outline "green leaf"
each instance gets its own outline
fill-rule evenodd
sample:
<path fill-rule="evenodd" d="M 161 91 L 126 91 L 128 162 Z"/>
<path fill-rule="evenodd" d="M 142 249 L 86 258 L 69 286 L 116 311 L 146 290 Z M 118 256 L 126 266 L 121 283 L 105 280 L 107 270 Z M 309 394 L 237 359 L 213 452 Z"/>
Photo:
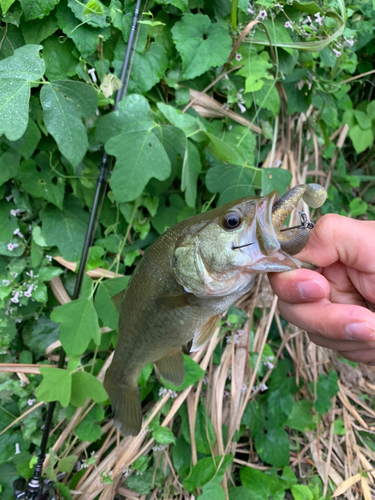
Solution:
<path fill-rule="evenodd" d="M 74 15 L 69 8 L 64 7 L 57 10 L 56 15 L 59 27 L 67 36 L 73 40 L 82 57 L 86 59 L 96 51 L 99 40 L 99 36 L 103 36 L 103 41 L 106 41 L 110 36 L 110 28 L 103 28 L 97 29 L 90 26 L 86 23 L 82 24 Z"/>
<path fill-rule="evenodd" d="M 65 304 L 53 310 L 50 316 L 53 321 L 60 323 L 60 341 L 68 356 L 71 355 L 81 355 L 86 349 L 92 339 L 98 346 L 100 342 L 100 334 L 96 312 L 91 300 L 83 298 Z"/>
<path fill-rule="evenodd" d="M 102 402 L 108 399 L 108 396 L 106 392 L 103 387 L 103 384 L 96 377 L 89 373 L 85 371 L 80 371 L 72 373 L 72 385 L 71 398 L 70 403 L 74 406 L 78 407 L 83 406 L 87 398 L 91 398 L 96 402 Z"/>
<path fill-rule="evenodd" d="M 278 190 L 281 196 L 285 193 L 292 180 L 292 175 L 290 171 L 279 168 L 261 168 L 262 180 L 262 194 L 263 196 L 268 194 L 274 190 Z"/>
<path fill-rule="evenodd" d="M 368 208 L 368 204 L 358 197 L 357 197 L 353 199 L 352 199 L 349 204 L 350 212 L 351 216 L 354 217 L 365 214 L 367 212 Z M 1 157 L 0 160 L 1 162 Z"/>
<path fill-rule="evenodd" d="M 142 192 L 148 181 L 153 177 L 164 181 L 169 175 L 171 171 L 171 166 L 170 161 L 161 143 L 154 133 L 150 130 L 144 130 L 142 131 L 121 133 L 107 142 L 106 147 L 107 153 L 116 156 L 116 164 L 110 179 L 110 186 L 118 203 L 131 201 L 136 199 Z"/>
<path fill-rule="evenodd" d="M 50 13 L 51 10 L 58 4 L 60 0 L 37 0 L 39 1 L 31 0 L 20 0 L 21 5 L 27 21 L 39 18 L 41 19 Z"/>
<path fill-rule="evenodd" d="M 20 181 L 24 190 L 36 198 L 40 198 L 49 201 L 61 209 L 63 208 L 63 203 L 65 188 L 65 178 L 56 175 L 54 170 L 49 167 L 49 161 L 43 161 L 45 158 L 38 154 L 37 165 L 34 160 L 27 160 L 21 163 L 18 172 L 18 178 Z"/>
<path fill-rule="evenodd" d="M 249 428 L 252 437 L 254 436 L 262 429 L 264 421 L 264 417 L 258 402 L 254 401 L 247 404 L 245 411 L 242 417 L 241 424 Z"/>
<path fill-rule="evenodd" d="M 189 477 L 183 481 L 183 486 L 187 491 L 192 492 L 195 488 L 204 486 L 206 484 L 215 476 L 216 482 L 221 482 L 227 468 L 233 462 L 233 456 L 230 454 L 225 456 L 219 469 L 218 468 L 222 458 L 221 456 L 204 458 L 198 461 L 198 462 L 193 468 Z"/>
<path fill-rule="evenodd" d="M 279 114 L 280 110 L 280 100 L 279 95 L 273 82 L 268 82 L 268 81 L 264 83 L 261 89 L 256 92 L 254 92 L 253 96 L 255 104 L 260 107 L 267 109 L 271 111 L 275 117 Z"/>
<path fill-rule="evenodd" d="M 339 435 L 341 436 L 346 434 L 346 430 L 344 422 L 340 419 L 336 419 L 334 423 L 334 435 Z"/>
<path fill-rule="evenodd" d="M 95 308 L 99 317 L 105 325 L 118 331 L 119 314 L 111 298 L 118 293 L 125 289 L 130 278 L 127 276 L 110 279 L 101 282 L 95 297 Z"/>
<path fill-rule="evenodd" d="M 294 500 L 312 500 L 314 499 L 314 495 L 312 490 L 308 487 L 304 485 L 292 485 L 291 490 Z"/>
<path fill-rule="evenodd" d="M 44 41 L 42 54 L 46 64 L 45 74 L 49 80 L 58 80 L 73 76 L 76 74 L 76 68 L 78 61 L 76 57 L 72 53 L 75 48 L 74 43 L 68 39 L 62 44 L 56 36 L 53 36 Z"/>
<path fill-rule="evenodd" d="M 198 497 L 197 498 L 201 500 L 225 500 L 225 493 L 224 491 L 218 482 L 211 482 L 202 487 L 202 493 L 203 494 Z"/>
<path fill-rule="evenodd" d="M 99 406 L 95 405 L 90 412 L 86 415 L 84 419 L 76 428 L 74 432 L 81 441 L 85 441 L 94 442 L 98 440 L 102 435 L 102 431 L 100 425 L 97 424 L 104 419 L 105 411 Z"/>
<path fill-rule="evenodd" d="M 44 61 L 39 56 L 39 52 L 42 46 L 38 45 L 26 45 L 15 50 L 13 55 L 0 61 L 0 93 L 2 102 L 0 105 L 0 136 L 4 133 L 8 140 L 15 141 L 21 138 L 26 130 L 29 118 L 30 82 L 39 80 L 43 76 L 45 67 Z"/>
<path fill-rule="evenodd" d="M 186 202 L 189 207 L 195 207 L 196 200 L 197 196 L 197 185 L 198 177 L 200 173 L 201 169 L 201 163 L 200 156 L 199 152 L 196 147 L 191 141 L 187 140 L 187 145 L 184 157 L 182 170 L 181 191 L 185 192 L 185 198 Z"/>
<path fill-rule="evenodd" d="M 215 155 L 221 160 L 236 165 L 243 166 L 246 162 L 246 158 L 244 152 L 239 148 L 232 144 L 228 144 L 214 135 L 208 132 L 205 132 L 210 141 L 210 148 Z"/>
<path fill-rule="evenodd" d="M 22 33 L 26 43 L 29 44 L 38 44 L 56 32 L 58 28 L 56 18 L 52 15 L 42 19 L 43 20 L 36 19 L 30 22 L 22 24 Z"/>
<path fill-rule="evenodd" d="M 183 355 L 184 358 L 185 376 L 182 386 L 176 386 L 166 381 L 161 377 L 164 385 L 166 388 L 177 391 L 182 391 L 193 384 L 199 380 L 203 377 L 205 372 L 200 367 L 196 362 L 187 355 Z"/>
<path fill-rule="evenodd" d="M 168 66 L 168 60 L 166 54 L 165 48 L 157 42 L 153 42 L 145 52 L 141 54 L 137 52 L 134 52 L 134 56 L 131 73 L 129 79 L 129 90 L 135 93 L 144 94 L 160 81 L 164 74 Z M 116 51 L 113 66 L 115 70 L 116 76 L 120 76 L 121 69 L 123 64 L 123 60 L 126 48 L 126 45 L 121 42 L 121 48 Z"/>
<path fill-rule="evenodd" d="M 269 54 L 265 50 L 259 54 L 253 55 L 246 60 L 245 66 L 240 69 L 236 74 L 246 77 L 245 86 L 245 92 L 255 92 L 261 89 L 264 83 L 262 78 L 270 79 L 272 77 L 268 70 L 273 67 L 273 66 L 269 59 L 270 58 Z"/>
<path fill-rule="evenodd" d="M 186 477 L 190 469 L 191 461 L 191 447 L 189 443 L 185 439 L 183 435 L 180 435 L 177 439 L 176 443 L 173 447 L 172 454 L 173 465 L 178 473 L 182 478 Z"/>
<path fill-rule="evenodd" d="M 20 158 L 19 154 L 15 151 L 8 151 L 3 153 L 0 157 L 0 186 L 9 180 L 15 177 L 17 173 L 19 166 Z"/>
<path fill-rule="evenodd" d="M 156 442 L 160 443 L 161 444 L 175 444 L 176 440 L 171 430 L 165 427 L 159 426 L 161 427 L 159 427 L 153 431 L 152 435 Z"/>
<path fill-rule="evenodd" d="M 282 467 L 288 464 L 289 460 L 289 439 L 287 434 L 282 427 L 268 430 L 266 434 L 261 431 L 255 437 L 255 448 L 261 459 L 265 462 L 277 467 Z"/>
<path fill-rule="evenodd" d="M 371 119 L 367 114 L 362 111 L 358 110 L 353 110 L 353 113 L 361 129 L 367 129 L 371 127 Z"/>
<path fill-rule="evenodd" d="M 33 353 L 39 357 L 45 354 L 46 348 L 58 339 L 59 329 L 57 324 L 53 322 L 46 316 L 42 316 L 38 321 L 26 327 L 23 333 L 23 340 L 27 346 Z"/>
<path fill-rule="evenodd" d="M 40 372 L 43 376 L 43 380 L 40 385 L 36 388 L 35 393 L 38 400 L 46 402 L 57 401 L 64 407 L 68 406 L 71 395 L 71 374 L 65 370 L 56 368 L 40 367 Z"/>
<path fill-rule="evenodd" d="M 349 136 L 353 143 L 355 149 L 358 154 L 364 152 L 367 148 L 371 147 L 374 141 L 374 134 L 372 129 L 363 130 L 359 125 L 355 125 L 349 129 Z"/>
<path fill-rule="evenodd" d="M 16 0 L 0 0 L 0 5 L 3 15 L 5 15 L 8 10 L 15 1 Z"/>
<path fill-rule="evenodd" d="M 246 488 L 242 486 L 238 486 L 240 487 L 230 488 L 228 491 L 229 496 L 229 500 L 253 500 L 252 493 Z"/>
<path fill-rule="evenodd" d="M 310 401 L 302 400 L 294 403 L 290 414 L 285 424 L 287 426 L 291 428 L 299 431 L 303 433 L 307 430 L 313 430 L 316 425 L 316 420 L 311 412 L 314 404 Z"/>
<path fill-rule="evenodd" d="M 63 211 L 50 205 L 44 208 L 40 215 L 43 224 L 42 229 L 43 236 L 46 242 L 47 246 L 58 246 L 61 253 L 64 258 L 71 261 L 79 260 L 82 250 L 89 218 L 89 214 L 83 210 L 81 202 L 73 196 L 69 196 L 65 201 Z"/>
<path fill-rule="evenodd" d="M 62 483 L 58 482 L 57 484 L 56 482 L 56 487 L 59 492 L 64 500 L 73 500 L 73 498 L 70 492 L 70 490 L 68 486 Z"/>
<path fill-rule="evenodd" d="M 217 23 L 212 25 L 209 16 L 198 14 L 186 14 L 181 21 L 177 22 L 172 29 L 173 40 L 181 56 L 183 67 L 182 79 L 192 79 L 206 72 L 211 67 L 221 66 L 227 61 L 231 51 L 232 45 L 232 41 L 227 31 L 227 29 Z"/>
<path fill-rule="evenodd" d="M 224 142 L 231 144 L 240 149 L 243 153 L 245 157 L 247 164 L 252 165 L 254 164 L 254 151 L 256 144 L 255 136 L 253 134 L 250 129 L 244 127 L 239 125 L 234 125 L 226 134 L 224 138 Z"/>
<path fill-rule="evenodd" d="M 78 2 L 74 0 L 68 0 L 68 5 L 75 15 L 81 22 L 86 23 L 92 26 L 97 28 L 106 27 L 108 24 L 106 20 L 106 17 L 103 4 L 97 0 L 84 0 L 84 2 Z"/>
<path fill-rule="evenodd" d="M 69 160 L 73 167 L 77 167 L 82 160 L 87 150 L 88 144 L 86 129 L 82 122 L 81 118 L 88 118 L 95 113 L 97 102 L 97 97 L 95 92 L 91 86 L 80 82 L 67 80 L 65 81 L 56 81 L 48 85 L 44 85 L 40 94 L 41 103 L 44 111 L 44 122 L 49 132 L 55 139 L 61 153 Z"/>
<path fill-rule="evenodd" d="M 179 195 L 174 194 L 169 197 L 169 206 L 166 206 L 164 197 L 160 199 L 158 211 L 156 215 L 152 217 L 151 222 L 153 226 L 158 232 L 159 234 L 163 234 L 169 227 L 171 227 L 178 222 L 178 216 L 185 207 L 186 209 L 186 204 Z"/>
<path fill-rule="evenodd" d="M 79 458 L 75 455 L 70 455 L 59 460 L 57 466 L 57 471 L 65 472 L 66 473 L 70 473 L 78 459 Z"/>
<path fill-rule="evenodd" d="M 375 100 L 372 101 L 368 103 L 366 111 L 367 111 L 367 115 L 371 120 L 375 120 Z"/>
<path fill-rule="evenodd" d="M 328 376 L 324 374 L 320 374 L 317 384 L 317 398 L 315 402 L 315 408 L 318 413 L 322 415 L 328 412 L 331 406 L 331 401 L 332 397 L 338 393 L 339 389 L 337 381 L 338 381 L 338 376 L 337 372 L 330 370 Z"/>
<path fill-rule="evenodd" d="M 34 152 L 41 138 L 41 134 L 37 125 L 31 120 L 29 120 L 26 132 L 24 134 L 19 140 L 11 143 L 13 148 L 18 150 L 18 151 L 25 159 L 29 159 Z"/>
<path fill-rule="evenodd" d="M 249 491 L 251 492 L 251 500 L 262 500 L 270 498 L 275 488 L 274 487 L 272 479 L 264 473 L 256 469 L 248 468 L 242 468 L 240 471 L 240 476 L 242 485 Z"/>
<path fill-rule="evenodd" d="M 212 193 L 220 193 L 219 205 L 223 205 L 231 201 L 233 201 L 245 196 L 254 196 L 255 192 L 254 187 L 260 188 L 260 175 L 262 170 L 251 167 L 243 167 L 232 165 L 227 165 L 221 162 L 216 162 L 217 166 L 209 169 L 206 178 L 207 189 Z"/>
<path fill-rule="evenodd" d="M 180 129 L 188 136 L 192 135 L 200 130 L 200 128 L 195 118 L 187 114 L 184 114 L 179 110 L 171 106 L 159 102 L 157 105 L 159 109 L 171 124 Z"/>
<path fill-rule="evenodd" d="M 208 455 L 210 454 L 216 441 L 215 433 L 209 416 L 206 411 L 205 407 L 200 401 L 197 411 L 196 415 L 195 432 L 195 437 L 197 450 L 201 453 Z"/>
<path fill-rule="evenodd" d="M 17 469 L 18 474 L 22 476 L 26 479 L 30 479 L 30 478 L 33 474 L 33 470 L 30 468 L 29 464 L 32 457 L 32 456 L 29 452 L 23 451 L 14 456 L 13 461 Z"/>

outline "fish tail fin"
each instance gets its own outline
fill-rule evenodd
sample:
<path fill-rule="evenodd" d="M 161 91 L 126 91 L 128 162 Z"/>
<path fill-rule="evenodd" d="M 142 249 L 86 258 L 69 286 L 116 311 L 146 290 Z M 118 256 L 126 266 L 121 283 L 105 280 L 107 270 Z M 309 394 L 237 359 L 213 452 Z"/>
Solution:
<path fill-rule="evenodd" d="M 114 421 L 115 425 L 120 431 L 125 436 L 129 435 L 134 436 L 138 435 L 141 429 L 142 419 L 141 402 L 137 382 L 129 381 L 126 383 L 116 383 L 109 377 L 105 377 L 104 386 L 109 396 L 114 413 Z"/>

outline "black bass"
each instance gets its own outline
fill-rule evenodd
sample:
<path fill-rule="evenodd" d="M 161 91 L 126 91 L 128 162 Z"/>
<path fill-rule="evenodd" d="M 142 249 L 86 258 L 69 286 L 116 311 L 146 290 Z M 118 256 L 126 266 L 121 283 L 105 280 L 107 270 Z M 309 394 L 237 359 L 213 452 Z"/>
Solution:
<path fill-rule="evenodd" d="M 125 291 L 113 298 L 120 312 L 119 337 L 112 363 L 107 371 L 104 382 L 115 414 L 115 425 L 125 435 L 135 435 L 139 433 L 142 421 L 142 413 L 137 381 L 142 368 L 152 361 L 163 378 L 177 386 L 182 384 L 184 377 L 182 346 L 193 339 L 191 351 L 197 351 L 208 341 L 219 324 L 222 314 L 243 295 L 249 291 L 259 273 L 282 272 L 302 267 L 302 263 L 292 257 L 304 248 L 312 231 L 306 227 L 282 232 L 284 222 L 302 197 L 309 206 L 316 208 L 324 203 L 326 196 L 325 189 L 316 184 L 298 185 L 279 199 L 277 190 L 264 197 L 246 197 L 183 221 L 170 228 L 146 250 Z"/>

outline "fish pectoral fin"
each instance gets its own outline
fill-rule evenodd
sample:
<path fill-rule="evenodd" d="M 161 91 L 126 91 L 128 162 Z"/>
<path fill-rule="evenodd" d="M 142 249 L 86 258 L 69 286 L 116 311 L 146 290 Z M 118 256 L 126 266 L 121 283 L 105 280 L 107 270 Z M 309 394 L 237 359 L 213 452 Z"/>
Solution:
<path fill-rule="evenodd" d="M 212 336 L 216 329 L 219 325 L 221 315 L 217 315 L 210 318 L 203 326 L 201 330 L 195 333 L 193 340 L 193 344 L 191 348 L 190 352 L 195 352 L 199 350 Z"/>
<path fill-rule="evenodd" d="M 124 297 L 125 291 L 126 290 L 122 290 L 122 291 L 111 297 L 111 299 L 113 302 L 118 312 L 120 313 L 121 309 L 121 305 Z"/>
<path fill-rule="evenodd" d="M 184 361 L 181 349 L 180 347 L 178 350 L 174 350 L 169 354 L 154 363 L 160 374 L 165 380 L 171 383 L 176 386 L 182 385 L 185 375 Z"/>
<path fill-rule="evenodd" d="M 177 293 L 161 295 L 158 296 L 153 299 L 156 305 L 161 309 L 165 311 L 173 310 L 181 308 L 195 306 L 199 305 L 191 302 L 192 294 L 185 292 L 180 292 L 182 293 Z"/>

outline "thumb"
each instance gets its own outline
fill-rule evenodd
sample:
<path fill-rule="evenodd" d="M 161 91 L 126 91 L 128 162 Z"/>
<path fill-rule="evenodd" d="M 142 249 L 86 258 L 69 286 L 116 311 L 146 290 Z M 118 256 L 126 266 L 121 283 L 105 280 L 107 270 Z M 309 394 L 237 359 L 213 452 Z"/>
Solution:
<path fill-rule="evenodd" d="M 366 273 L 375 273 L 375 221 L 360 221 L 333 214 L 329 214 L 322 217 L 317 223 L 312 231 L 309 242 L 305 249 L 296 256 L 300 261 L 307 261 L 312 263 L 319 267 L 326 267 L 337 261 L 340 261 L 347 266 Z"/>

